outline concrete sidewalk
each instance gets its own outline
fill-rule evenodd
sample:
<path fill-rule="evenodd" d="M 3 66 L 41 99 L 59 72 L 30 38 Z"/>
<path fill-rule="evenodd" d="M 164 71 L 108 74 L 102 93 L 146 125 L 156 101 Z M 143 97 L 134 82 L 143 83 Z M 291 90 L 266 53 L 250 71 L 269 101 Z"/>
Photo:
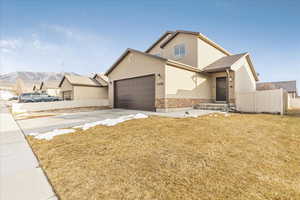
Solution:
<path fill-rule="evenodd" d="M 57 199 L 53 190 L 42 170 L 39 166 L 39 164 L 36 158 L 18 126 L 6 107 L 0 101 L 0 173 L 0 200 L 18 200 L 22 199 L 39 200 L 51 200 Z"/>

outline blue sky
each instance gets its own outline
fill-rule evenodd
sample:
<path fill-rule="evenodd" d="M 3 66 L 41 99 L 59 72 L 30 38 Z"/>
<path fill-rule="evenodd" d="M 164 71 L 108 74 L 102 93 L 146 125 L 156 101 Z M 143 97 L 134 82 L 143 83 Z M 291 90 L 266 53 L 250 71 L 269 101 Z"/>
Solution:
<path fill-rule="evenodd" d="M 266 81 L 297 80 L 300 88 L 300 0 L 288 0 L 284 1 L 276 0 L 245 0 L 178 1 L 174 0 L 170 1 L 120 1 L 81 1 L 53 0 L 49 1 L 31 0 L 1 0 L 0 21 L 1 72 L 7 72 L 19 70 L 26 71 L 72 71 L 84 74 L 92 72 L 104 72 L 120 55 L 127 47 L 144 50 L 167 30 L 181 29 L 201 32 L 228 50 L 233 53 L 250 52 L 256 69 L 260 74 L 260 80 Z"/>

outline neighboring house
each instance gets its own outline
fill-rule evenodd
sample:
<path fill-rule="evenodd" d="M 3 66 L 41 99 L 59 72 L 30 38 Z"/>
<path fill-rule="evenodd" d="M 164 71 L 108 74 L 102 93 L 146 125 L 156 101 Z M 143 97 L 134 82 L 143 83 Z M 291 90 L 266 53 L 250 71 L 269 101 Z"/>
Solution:
<path fill-rule="evenodd" d="M 127 49 L 121 56 L 108 70 L 105 74 L 109 79 L 109 101 L 113 107 L 157 111 L 166 111 L 181 108 L 189 108 L 201 103 L 234 103 L 236 94 L 240 92 L 251 92 L 256 90 L 256 81 L 258 81 L 258 77 L 248 53 L 238 54 L 232 54 L 200 33 L 187 31 L 168 31 L 144 52 L 139 51 L 132 49 Z"/>
<path fill-rule="evenodd" d="M 16 81 L 16 82 L 14 86 L 14 90 L 18 96 L 19 95 L 23 93 L 30 92 L 31 92 L 31 85 L 25 84 L 23 80 L 19 78 Z"/>
<path fill-rule="evenodd" d="M 295 80 L 291 81 L 287 81 L 273 82 L 264 82 L 258 83 L 256 84 L 257 90 L 264 90 L 281 89 L 281 88 L 284 89 L 287 93 L 288 91 L 288 99 L 293 99 L 297 98 L 298 94 L 297 93 L 297 84 Z"/>
<path fill-rule="evenodd" d="M 65 75 L 59 84 L 59 88 L 61 89 L 61 97 L 65 100 L 73 100 L 94 99 L 107 99 L 108 97 L 108 91 L 107 82 L 105 83 L 101 83 L 95 79 L 88 77 L 84 76 L 72 75 Z"/>
<path fill-rule="evenodd" d="M 39 90 L 41 93 L 45 93 L 51 96 L 60 96 L 60 88 L 58 87 L 59 83 L 58 81 L 42 81 L 40 85 Z"/>
<path fill-rule="evenodd" d="M 102 86 L 108 86 L 108 77 L 106 76 L 102 73 L 96 73 L 93 77 L 93 79 L 97 80 Z"/>

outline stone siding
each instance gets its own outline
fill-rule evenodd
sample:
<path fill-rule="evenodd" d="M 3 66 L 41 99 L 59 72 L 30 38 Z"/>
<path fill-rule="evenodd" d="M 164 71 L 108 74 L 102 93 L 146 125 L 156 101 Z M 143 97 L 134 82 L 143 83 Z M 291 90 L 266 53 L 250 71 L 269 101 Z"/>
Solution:
<path fill-rule="evenodd" d="M 204 99 L 186 98 L 158 98 L 155 103 L 155 107 L 159 109 L 168 108 L 179 108 L 192 107 L 200 103 L 210 103 L 213 101 L 210 99 Z"/>

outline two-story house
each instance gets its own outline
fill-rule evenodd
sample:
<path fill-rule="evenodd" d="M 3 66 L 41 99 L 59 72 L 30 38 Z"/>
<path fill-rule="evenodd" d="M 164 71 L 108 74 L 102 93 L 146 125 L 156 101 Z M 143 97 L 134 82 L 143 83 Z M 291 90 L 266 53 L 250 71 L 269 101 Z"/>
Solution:
<path fill-rule="evenodd" d="M 235 103 L 235 94 L 241 92 L 250 92 L 256 90 L 256 82 L 258 78 L 248 53 L 236 54 L 232 54 L 199 32 L 181 31 L 167 31 L 144 52 L 139 51 L 132 49 L 127 49 L 115 63 L 110 67 L 106 73 L 109 79 L 109 100 L 113 108 L 120 108 L 135 109 L 157 111 L 167 111 L 176 109 L 189 108 L 202 103 Z"/>

